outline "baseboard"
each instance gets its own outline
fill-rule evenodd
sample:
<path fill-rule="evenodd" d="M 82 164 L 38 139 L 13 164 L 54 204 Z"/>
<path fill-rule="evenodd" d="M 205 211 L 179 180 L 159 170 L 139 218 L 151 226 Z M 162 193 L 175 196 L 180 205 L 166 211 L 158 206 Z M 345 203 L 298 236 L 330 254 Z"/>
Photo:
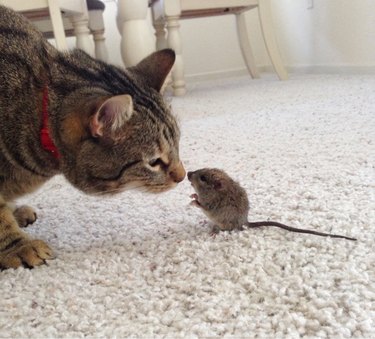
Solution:
<path fill-rule="evenodd" d="M 230 78 L 239 76 L 243 76 L 248 74 L 248 72 L 246 68 L 243 68 L 239 69 L 231 69 L 223 71 L 208 72 L 192 74 L 185 74 L 185 80 L 188 82 L 196 82 L 208 80 L 213 80 L 217 79 Z"/>
<path fill-rule="evenodd" d="M 375 74 L 375 65 L 352 65 L 343 64 L 339 65 L 301 65 L 287 66 L 287 70 L 289 73 L 302 74 L 371 74 Z M 260 71 L 265 72 L 274 72 L 272 65 L 264 65 L 259 67 Z"/>
<path fill-rule="evenodd" d="M 295 66 L 286 66 L 288 73 L 303 74 L 368 74 L 372 75 L 375 74 L 375 65 L 362 66 L 350 65 L 299 65 Z M 185 78 L 187 82 L 196 82 L 201 81 L 235 77 L 239 76 L 243 76 L 248 74 L 247 68 L 241 68 L 239 69 L 231 69 L 222 71 L 208 72 L 199 73 L 193 74 L 186 74 Z M 261 73 L 270 73 L 274 72 L 273 66 L 269 65 L 261 65 L 257 67 Z"/>

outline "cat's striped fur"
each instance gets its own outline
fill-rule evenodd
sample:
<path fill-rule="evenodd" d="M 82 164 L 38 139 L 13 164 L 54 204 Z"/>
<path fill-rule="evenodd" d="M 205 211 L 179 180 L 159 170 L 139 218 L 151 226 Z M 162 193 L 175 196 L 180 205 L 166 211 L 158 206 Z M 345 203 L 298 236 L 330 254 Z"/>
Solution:
<path fill-rule="evenodd" d="M 136 187 L 152 192 L 161 192 L 173 187 L 185 177 L 185 171 L 179 157 L 179 141 L 180 133 L 176 121 L 159 92 L 174 62 L 175 56 L 173 51 L 165 50 L 155 53 L 141 61 L 137 66 L 124 70 L 94 59 L 82 51 L 59 52 L 44 39 L 41 34 L 22 16 L 0 5 L 0 250 L 0 268 L 24 266 L 33 267 L 52 257 L 52 251 L 43 241 L 30 239 L 19 227 L 35 221 L 37 215 L 28 207 L 14 208 L 13 203 L 17 197 L 33 191 L 55 174 L 62 173 L 72 184 L 86 193 L 99 194 L 110 194 Z M 43 101 L 48 102 L 48 128 L 50 136 L 60 155 L 58 159 L 41 146 L 40 133 L 43 122 Z"/>

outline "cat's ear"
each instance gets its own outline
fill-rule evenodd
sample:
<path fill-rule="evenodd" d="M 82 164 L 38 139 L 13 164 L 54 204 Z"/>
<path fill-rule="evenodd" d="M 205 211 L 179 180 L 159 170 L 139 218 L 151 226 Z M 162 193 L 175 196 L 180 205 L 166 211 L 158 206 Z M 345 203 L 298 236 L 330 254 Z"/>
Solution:
<path fill-rule="evenodd" d="M 105 135 L 110 136 L 115 134 L 131 117 L 133 113 L 133 103 L 132 99 L 130 95 L 117 95 L 119 96 L 114 96 L 106 100 L 93 115 L 90 120 L 90 128 L 92 136 L 96 137 L 100 137 Z"/>
<path fill-rule="evenodd" d="M 153 53 L 144 59 L 140 62 L 134 67 L 130 68 L 130 70 L 136 73 L 145 82 L 151 87 L 160 92 L 166 79 L 174 64 L 175 60 L 175 52 L 171 49 L 164 49 Z"/>

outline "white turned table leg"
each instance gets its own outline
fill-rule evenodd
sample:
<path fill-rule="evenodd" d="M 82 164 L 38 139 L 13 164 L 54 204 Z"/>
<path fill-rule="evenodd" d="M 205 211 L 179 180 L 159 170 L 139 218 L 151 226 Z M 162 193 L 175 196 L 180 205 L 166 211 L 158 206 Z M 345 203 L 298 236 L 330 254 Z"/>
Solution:
<path fill-rule="evenodd" d="M 250 43 L 248 31 L 246 27 L 245 12 L 243 12 L 236 14 L 237 31 L 239 42 L 241 49 L 242 55 L 248 70 L 252 78 L 259 78 L 259 73 L 255 63 L 255 61 Z"/>
<path fill-rule="evenodd" d="M 90 32 L 88 26 L 89 21 L 88 14 L 86 9 L 84 14 L 76 15 L 70 17 L 70 21 L 71 21 L 76 39 L 76 44 L 77 48 L 81 49 L 90 55 L 94 57 L 94 50 L 92 42 L 90 38 Z"/>
<path fill-rule="evenodd" d="M 179 30 L 179 16 L 166 16 L 167 24 L 167 28 L 168 34 L 167 38 L 168 46 L 174 50 L 176 54 L 176 59 L 172 70 L 173 86 L 174 95 L 179 96 L 186 94 L 186 88 L 184 76 L 184 68 L 182 56 L 182 45 L 181 38 Z"/>
<path fill-rule="evenodd" d="M 105 38 L 104 34 L 105 30 L 103 16 L 103 10 L 90 10 L 89 13 L 89 28 L 93 36 L 94 43 L 95 47 L 95 57 L 103 61 L 108 61 L 108 54 L 107 49 L 105 43 Z"/>
<path fill-rule="evenodd" d="M 161 50 L 167 48 L 168 46 L 166 38 L 165 22 L 161 20 L 157 21 L 153 21 L 153 26 L 155 30 L 156 42 L 156 50 Z"/>
<path fill-rule="evenodd" d="M 153 20 L 153 26 L 155 30 L 156 44 L 156 50 L 159 50 L 158 51 L 163 49 L 168 48 L 168 43 L 166 37 L 166 26 L 164 21 L 162 20 Z M 170 72 L 165 80 L 164 84 L 161 91 L 162 93 L 164 92 L 166 88 L 172 88 L 173 91 L 173 85 L 172 72 Z"/>
<path fill-rule="evenodd" d="M 49 11 L 53 30 L 54 36 L 56 43 L 57 48 L 60 50 L 66 50 L 68 49 L 66 39 L 64 27 L 60 10 L 57 0 L 48 0 Z"/>
<path fill-rule="evenodd" d="M 96 58 L 106 62 L 108 61 L 108 54 L 107 49 L 105 43 L 105 39 L 104 32 L 102 31 L 92 31 L 95 47 L 95 56 Z"/>
<path fill-rule="evenodd" d="M 155 51 L 154 40 L 153 35 L 149 28 L 147 21 L 148 0 L 118 0 L 117 25 L 122 38 L 121 41 L 121 52 L 123 61 L 126 67 L 133 66 L 135 65 L 145 57 Z"/>
<path fill-rule="evenodd" d="M 283 64 L 277 44 L 272 25 L 272 16 L 269 0 L 260 0 L 258 6 L 259 17 L 265 44 L 270 58 L 276 72 L 280 80 L 287 80 L 288 76 L 287 72 Z"/>

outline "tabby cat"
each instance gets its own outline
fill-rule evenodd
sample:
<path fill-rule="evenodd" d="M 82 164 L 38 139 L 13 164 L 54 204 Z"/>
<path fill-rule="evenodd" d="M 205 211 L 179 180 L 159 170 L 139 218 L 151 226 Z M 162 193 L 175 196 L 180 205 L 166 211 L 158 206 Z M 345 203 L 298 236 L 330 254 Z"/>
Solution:
<path fill-rule="evenodd" d="M 43 37 L 24 17 L 5 7 L 0 7 L 0 268 L 33 267 L 44 263 L 53 257 L 52 250 L 44 241 L 30 238 L 21 228 L 35 221 L 36 215 L 32 208 L 27 206 L 14 207 L 14 200 L 26 193 L 32 192 L 54 175 L 62 173 L 70 183 L 84 192 L 92 194 L 113 194 L 131 188 L 140 188 L 157 193 L 172 188 L 185 177 L 185 170 L 179 158 L 179 127 L 160 93 L 164 82 L 173 65 L 175 58 L 174 52 L 168 49 L 153 53 L 134 67 L 124 70 L 94 59 L 82 51 L 60 52 L 47 42 Z"/>

